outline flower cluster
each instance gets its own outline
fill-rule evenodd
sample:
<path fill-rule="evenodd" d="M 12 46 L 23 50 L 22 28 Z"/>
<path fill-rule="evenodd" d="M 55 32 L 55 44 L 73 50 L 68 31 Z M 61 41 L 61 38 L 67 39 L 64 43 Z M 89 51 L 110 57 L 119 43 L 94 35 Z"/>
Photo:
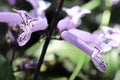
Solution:
<path fill-rule="evenodd" d="M 66 18 L 60 21 L 59 20 L 58 27 L 58 28 L 61 32 L 61 37 L 65 40 L 79 48 L 83 51 L 87 53 L 91 58 L 91 59 L 95 65 L 101 72 L 105 72 L 106 71 L 106 67 L 104 61 L 102 59 L 105 54 L 112 49 L 119 46 L 120 36 L 120 32 L 119 30 L 115 30 L 115 29 L 103 26 L 101 28 L 100 32 L 96 34 L 94 33 L 90 33 L 86 31 L 81 30 L 76 28 L 78 25 L 76 24 L 80 23 L 80 19 L 79 18 L 84 14 L 89 13 L 90 13 L 90 11 L 79 8 L 81 7 L 76 6 L 70 9 L 63 8 L 64 11 L 68 13 L 69 18 Z M 72 19 L 75 17 L 76 17 L 74 20 Z M 82 15 L 78 15 L 81 14 L 82 14 Z M 75 16 L 80 16 L 78 17 Z M 94 46 L 89 46 L 92 45 Z"/>
<path fill-rule="evenodd" d="M 120 31 L 113 28 L 108 27 L 106 26 L 102 26 L 100 32 L 95 33 L 97 32 L 92 33 L 78 29 L 77 28 L 81 23 L 81 17 L 86 14 L 90 14 L 92 12 L 90 11 L 82 8 L 78 6 L 75 6 L 71 8 L 67 8 L 63 7 L 63 11 L 65 11 L 67 15 L 67 16 L 58 22 L 57 27 L 60 33 L 60 36 L 66 41 L 74 45 L 80 49 L 88 54 L 91 58 L 91 59 L 95 65 L 100 71 L 104 72 L 106 71 L 106 67 L 104 61 L 103 63 L 102 57 L 109 51 L 114 48 L 118 47 L 120 44 Z M 47 19 L 45 15 L 45 11 L 49 6 L 50 8 L 51 3 L 47 2 L 43 0 L 26 0 L 33 6 L 33 10 L 31 11 L 32 15 L 32 16 L 27 12 L 23 10 L 15 10 L 14 8 L 14 12 L 0 12 L 0 22 L 5 22 L 5 23 L 18 25 L 21 31 L 21 32 L 18 36 L 17 41 L 19 46 L 23 46 L 28 42 L 30 38 L 32 33 L 40 30 L 44 30 L 47 28 L 48 24 Z M 15 0 L 9 0 L 10 4 L 13 5 L 15 4 Z M 15 41 L 10 31 L 8 31 L 13 41 Z"/>

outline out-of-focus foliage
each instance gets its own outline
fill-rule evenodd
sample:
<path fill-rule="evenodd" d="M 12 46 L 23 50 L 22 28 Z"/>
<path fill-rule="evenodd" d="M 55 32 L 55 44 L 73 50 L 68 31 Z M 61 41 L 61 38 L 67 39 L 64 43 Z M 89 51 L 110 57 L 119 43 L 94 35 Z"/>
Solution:
<path fill-rule="evenodd" d="M 8 63 L 6 59 L 1 55 L 0 56 L 0 80 L 9 80 L 7 79 L 11 80 L 15 80 L 15 77 L 14 77 L 12 68 Z"/>

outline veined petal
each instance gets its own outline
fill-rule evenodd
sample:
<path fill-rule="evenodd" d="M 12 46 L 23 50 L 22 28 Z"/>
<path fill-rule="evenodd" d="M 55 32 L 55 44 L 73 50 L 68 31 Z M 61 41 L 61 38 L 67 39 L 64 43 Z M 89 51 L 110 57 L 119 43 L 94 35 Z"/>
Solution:
<path fill-rule="evenodd" d="M 61 37 L 65 40 L 74 45 L 80 49 L 85 52 L 90 56 L 92 55 L 93 51 L 94 50 L 83 41 L 80 39 L 75 35 L 67 31 L 63 31 L 61 34 Z M 81 35 L 82 35 L 82 34 L 81 33 Z"/>
<path fill-rule="evenodd" d="M 101 58 L 101 54 L 99 54 L 99 52 L 96 48 L 93 54 L 92 53 L 91 59 L 96 67 L 96 68 L 102 72 L 105 72 L 106 71 L 106 67 L 104 63 Z"/>
<path fill-rule="evenodd" d="M 0 12 L 0 22 L 10 23 L 13 24 L 11 23 L 16 24 L 18 24 L 22 22 L 22 19 L 19 15 L 19 14 L 11 12 Z"/>
<path fill-rule="evenodd" d="M 22 33 L 21 33 L 17 39 L 18 45 L 20 46 L 24 46 L 29 40 L 31 36 L 31 33 L 24 32 Z"/>
<path fill-rule="evenodd" d="M 36 20 L 31 22 L 30 25 L 31 27 L 32 25 L 31 31 L 33 32 L 41 30 L 45 30 L 46 29 L 48 25 L 47 20 L 46 18 L 37 18 Z"/>

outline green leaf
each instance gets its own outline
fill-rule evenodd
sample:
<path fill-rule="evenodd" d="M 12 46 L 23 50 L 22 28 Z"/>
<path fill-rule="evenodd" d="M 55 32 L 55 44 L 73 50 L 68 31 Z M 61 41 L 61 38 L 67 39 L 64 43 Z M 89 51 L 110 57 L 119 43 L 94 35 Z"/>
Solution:
<path fill-rule="evenodd" d="M 67 78 L 65 77 L 59 77 L 57 78 L 53 78 L 49 80 L 67 80 Z"/>
<path fill-rule="evenodd" d="M 105 58 L 105 62 L 107 63 L 107 70 L 105 74 L 108 76 L 114 77 L 115 72 L 116 72 L 119 67 L 119 50 L 117 49 L 113 49 L 112 51 L 107 54 Z"/>
<path fill-rule="evenodd" d="M 15 77 L 14 77 L 12 68 L 8 63 L 6 59 L 1 55 L 0 56 L 0 80 L 15 80 Z"/>
<path fill-rule="evenodd" d="M 75 69 L 69 79 L 70 80 L 74 80 L 82 68 L 83 65 L 85 64 L 86 60 L 85 58 L 81 59 L 83 60 L 79 59 L 79 61 Z M 85 57 L 83 56 L 85 55 L 81 56 L 82 57 Z"/>
<path fill-rule="evenodd" d="M 45 59 L 49 58 L 47 57 L 55 54 L 58 56 L 62 59 L 66 59 L 67 58 L 68 59 L 73 63 L 77 65 L 77 64 L 79 61 L 79 59 L 84 60 L 85 57 L 85 60 L 89 61 L 89 58 L 87 54 L 86 54 L 82 51 L 74 46 L 70 44 L 65 41 L 61 40 L 51 40 L 51 41 L 48 47 L 46 57 L 45 55 Z M 28 55 L 36 57 L 39 59 L 42 49 L 44 42 L 44 40 L 40 41 L 42 42 L 37 43 L 30 48 L 25 52 L 25 55 Z"/>

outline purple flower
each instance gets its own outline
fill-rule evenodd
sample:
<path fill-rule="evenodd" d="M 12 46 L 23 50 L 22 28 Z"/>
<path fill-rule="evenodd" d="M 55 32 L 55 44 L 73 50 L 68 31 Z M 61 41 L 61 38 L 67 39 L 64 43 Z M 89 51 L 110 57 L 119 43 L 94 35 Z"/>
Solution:
<path fill-rule="evenodd" d="M 22 11 L 16 11 L 22 18 L 23 20 L 21 24 L 19 24 L 20 27 L 23 31 L 19 36 L 17 40 L 20 47 L 21 46 L 22 46 L 26 44 L 30 38 L 32 33 L 33 32 L 46 29 L 47 25 L 48 27 L 47 20 L 45 17 L 32 18 L 34 17 L 30 16 L 27 12 L 20 10 Z"/>
<path fill-rule="evenodd" d="M 65 40 L 79 48 L 83 51 L 87 53 L 91 58 L 91 59 L 95 65 L 101 72 L 105 72 L 106 71 L 106 67 L 103 61 L 102 60 L 102 56 L 104 55 L 101 55 L 105 52 L 103 52 L 97 48 L 96 48 L 94 44 L 93 45 L 93 47 L 88 44 L 92 43 L 91 41 L 93 40 L 93 42 L 95 38 L 96 39 L 98 38 L 96 37 L 90 33 L 89 33 L 85 31 L 75 29 L 71 29 L 67 31 L 63 31 L 61 34 L 61 37 Z"/>
<path fill-rule="evenodd" d="M 4 12 L 2 13 L 1 11 L 0 16 L 0 22 L 4 22 L 12 24 L 13 23 L 14 24 L 18 24 L 22 31 L 23 31 L 19 36 L 17 39 L 17 41 L 19 45 L 19 46 L 23 46 L 24 45 L 28 42 L 30 38 L 32 33 L 36 31 L 42 30 L 46 29 L 47 25 L 48 27 L 47 20 L 45 17 L 38 16 L 40 17 L 35 18 L 29 15 L 26 11 L 20 10 L 15 10 L 16 13 L 5 12 L 4 14 Z"/>
<path fill-rule="evenodd" d="M 43 16 L 45 15 L 45 11 L 51 4 L 52 3 L 42 0 L 27 0 L 30 4 L 31 2 L 31 6 L 32 5 L 34 9 L 34 14 L 35 12 L 36 16 L 40 16 L 38 15 Z"/>
<path fill-rule="evenodd" d="M 67 14 L 68 16 L 63 19 L 59 21 L 57 27 L 59 30 L 60 31 L 71 29 L 73 29 L 77 27 L 81 24 L 81 22 L 80 18 L 85 14 L 91 13 L 89 12 L 91 11 L 84 9 L 82 9 L 82 8 L 78 6 L 75 6 L 69 9 L 70 8 L 63 8 L 63 9 Z M 69 27 L 68 25 L 69 23 Z"/>
<path fill-rule="evenodd" d="M 83 15 L 91 13 L 92 12 L 86 9 L 84 9 L 78 6 L 75 6 L 71 8 L 63 8 L 63 12 L 64 10 L 67 14 L 69 18 L 70 17 L 75 25 L 78 25 L 76 26 L 80 25 L 81 21 L 80 19 Z"/>
<path fill-rule="evenodd" d="M 104 26 L 101 27 L 101 32 L 99 32 L 98 36 L 97 34 L 98 38 L 98 39 L 94 41 L 96 42 L 95 45 L 99 50 L 102 50 L 100 51 L 105 53 L 109 51 L 114 48 L 119 47 L 120 43 L 120 31 L 113 28 L 108 27 Z"/>

